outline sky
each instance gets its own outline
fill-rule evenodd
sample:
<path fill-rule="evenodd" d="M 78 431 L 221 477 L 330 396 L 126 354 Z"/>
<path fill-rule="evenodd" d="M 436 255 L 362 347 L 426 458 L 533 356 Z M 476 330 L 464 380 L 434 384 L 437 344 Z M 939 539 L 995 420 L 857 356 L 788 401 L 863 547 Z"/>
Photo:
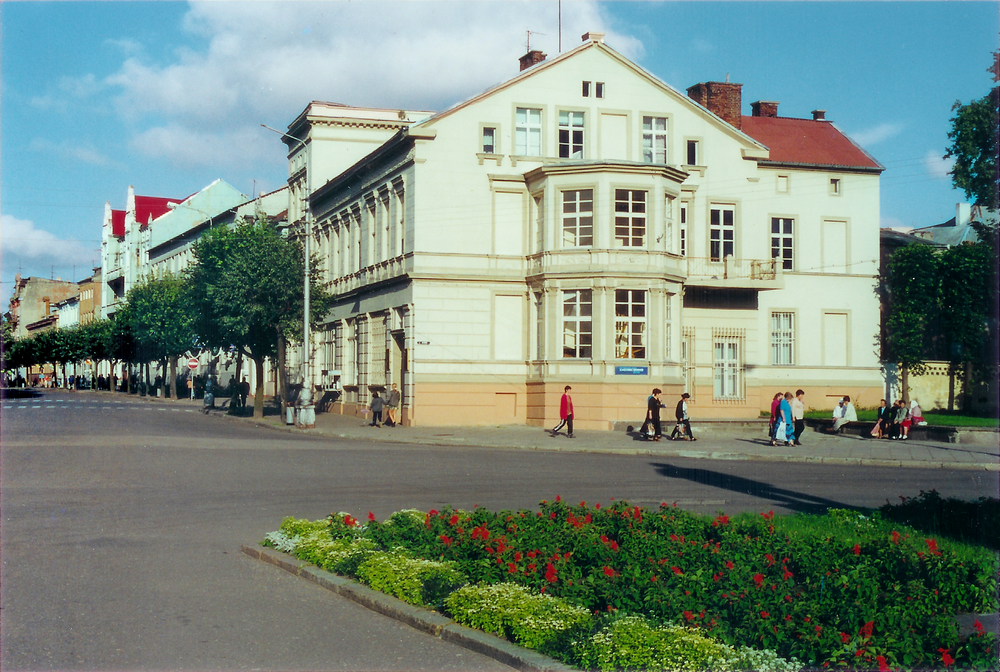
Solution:
<path fill-rule="evenodd" d="M 7 308 L 15 274 L 81 281 L 98 265 L 104 204 L 123 210 L 129 184 L 139 195 L 184 198 L 220 177 L 249 196 L 283 187 L 287 177 L 286 150 L 279 137 L 259 124 L 283 130 L 313 100 L 393 108 L 442 110 L 517 74 L 529 30 L 531 46 L 552 56 L 559 53 L 559 3 L 553 1 L 379 1 L 255 2 L 3 2 L 0 6 L 0 311 Z M 952 218 L 965 193 L 952 189 L 945 159 L 953 103 L 983 98 L 993 84 L 988 71 L 1000 32 L 1000 5 L 995 2 L 598 2 L 565 0 L 561 3 L 562 51 L 575 47 L 588 30 L 605 31 L 607 44 L 680 91 L 700 81 L 742 82 L 744 115 L 754 100 L 779 101 L 779 116 L 806 118 L 817 108 L 886 167 L 881 179 L 881 225 L 901 227 L 929 226 Z"/>

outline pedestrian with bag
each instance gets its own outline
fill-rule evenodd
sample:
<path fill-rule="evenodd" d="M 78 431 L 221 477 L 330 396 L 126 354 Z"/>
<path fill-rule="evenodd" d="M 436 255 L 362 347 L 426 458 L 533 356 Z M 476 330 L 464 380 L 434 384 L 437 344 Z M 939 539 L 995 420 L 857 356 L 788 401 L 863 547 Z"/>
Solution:
<path fill-rule="evenodd" d="M 386 403 L 386 425 L 392 427 L 396 426 L 397 422 L 397 410 L 401 400 L 401 394 L 395 382 L 391 386 Z"/>
<path fill-rule="evenodd" d="M 372 421 L 369 426 L 376 427 L 380 427 L 382 422 L 382 415 L 384 404 L 384 402 L 377 391 L 374 393 L 369 407 L 372 413 Z"/>
<path fill-rule="evenodd" d="M 647 411 L 644 422 L 640 430 L 641 434 L 646 438 L 655 441 L 660 441 L 662 436 L 660 413 L 660 409 L 664 406 L 660 400 L 660 395 L 663 391 L 658 388 L 654 388 L 647 400 Z"/>
<path fill-rule="evenodd" d="M 688 412 L 688 401 L 690 398 L 690 393 L 683 392 L 675 408 L 675 418 L 677 423 L 669 439 L 676 440 L 681 433 L 682 427 L 684 435 L 681 439 L 693 441 L 697 440 L 693 435 L 691 428 Z"/>
<path fill-rule="evenodd" d="M 570 394 L 571 386 L 566 385 L 560 401 L 560 422 L 556 427 L 551 430 L 551 435 L 556 436 L 561 429 L 565 426 L 567 427 L 567 438 L 574 438 L 573 427 L 574 412 L 572 399 Z"/>

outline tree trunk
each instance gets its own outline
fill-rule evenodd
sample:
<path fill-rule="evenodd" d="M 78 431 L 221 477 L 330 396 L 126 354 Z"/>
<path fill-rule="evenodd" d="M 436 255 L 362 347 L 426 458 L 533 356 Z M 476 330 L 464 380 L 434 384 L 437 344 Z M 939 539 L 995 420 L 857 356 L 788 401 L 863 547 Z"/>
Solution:
<path fill-rule="evenodd" d="M 973 412 L 972 405 L 972 362 L 968 361 L 964 363 L 963 380 L 962 410 L 964 414 L 970 414 Z"/>
<path fill-rule="evenodd" d="M 948 403 L 947 409 L 949 413 L 954 412 L 955 392 L 955 368 L 954 364 L 949 364 L 949 380 Z"/>
<path fill-rule="evenodd" d="M 904 364 L 901 368 L 901 387 L 900 394 L 905 404 L 909 405 L 909 387 L 908 383 L 909 373 L 909 367 Z"/>
<path fill-rule="evenodd" d="M 262 419 L 264 416 L 263 409 L 264 411 L 264 358 L 259 356 L 253 359 L 255 364 L 256 378 L 254 405 L 254 413 L 253 417 L 256 419 Z"/>
<path fill-rule="evenodd" d="M 170 394 L 171 398 L 175 400 L 179 399 L 179 392 L 176 388 L 176 357 L 171 357 L 169 367 L 169 384 L 167 389 Z"/>
<path fill-rule="evenodd" d="M 277 347 L 277 369 L 276 376 L 278 383 L 278 391 L 280 402 L 281 417 L 285 417 L 287 405 L 287 382 L 285 374 L 286 352 L 287 350 L 285 337 L 279 333 Z"/>

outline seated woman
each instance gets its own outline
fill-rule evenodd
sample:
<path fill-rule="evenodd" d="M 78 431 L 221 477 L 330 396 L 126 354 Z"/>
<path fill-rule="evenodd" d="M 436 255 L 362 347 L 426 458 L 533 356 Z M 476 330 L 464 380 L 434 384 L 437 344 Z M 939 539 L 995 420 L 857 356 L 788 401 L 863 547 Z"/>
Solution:
<path fill-rule="evenodd" d="M 910 410 L 910 419 L 914 425 L 925 426 L 927 423 L 922 415 L 922 411 L 917 401 L 912 399 Z"/>
<path fill-rule="evenodd" d="M 877 410 L 877 420 L 871 431 L 870 436 L 877 438 L 883 438 L 887 433 L 889 425 L 888 418 L 890 411 L 885 399 L 881 399 L 879 408 Z"/>

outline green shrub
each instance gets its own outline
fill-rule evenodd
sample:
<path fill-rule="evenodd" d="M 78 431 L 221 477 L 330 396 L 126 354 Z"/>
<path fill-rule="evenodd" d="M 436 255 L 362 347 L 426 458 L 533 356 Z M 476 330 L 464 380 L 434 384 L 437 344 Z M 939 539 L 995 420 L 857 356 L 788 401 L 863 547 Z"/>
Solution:
<path fill-rule="evenodd" d="M 304 519 L 298 519 L 290 516 L 284 518 L 279 528 L 279 531 L 290 537 L 301 536 L 309 533 L 329 529 L 330 523 L 328 519 L 312 521 Z"/>
<path fill-rule="evenodd" d="M 883 517 L 915 528 L 930 534 L 946 536 L 952 539 L 983 545 L 994 550 L 1000 549 L 1000 499 L 983 497 L 971 502 L 952 498 L 942 498 L 936 490 L 923 491 L 915 498 L 900 497 L 900 504 L 887 503 L 878 510 Z"/>
<path fill-rule="evenodd" d="M 394 596 L 410 604 L 435 608 L 440 607 L 447 595 L 466 583 L 467 579 L 462 573 L 455 569 L 454 564 L 412 558 L 403 553 L 397 551 L 388 553 L 379 552 L 370 554 L 357 568 L 356 574 L 359 580 L 374 589 Z"/>
<path fill-rule="evenodd" d="M 479 584 L 462 588 L 454 592 L 445 599 L 445 607 L 456 622 L 506 638 L 528 648 L 547 651 L 565 633 L 583 629 L 589 626 L 592 617 L 586 609 L 548 595 L 530 592 L 527 588 L 513 583 Z"/>
<path fill-rule="evenodd" d="M 586 670 L 617 671 L 639 671 L 654 670 L 687 672 L 723 670 L 732 653 L 728 647 L 693 630 L 674 625 L 656 626 L 640 616 L 628 615 L 612 619 L 594 633 L 571 643 L 572 663 Z"/>

